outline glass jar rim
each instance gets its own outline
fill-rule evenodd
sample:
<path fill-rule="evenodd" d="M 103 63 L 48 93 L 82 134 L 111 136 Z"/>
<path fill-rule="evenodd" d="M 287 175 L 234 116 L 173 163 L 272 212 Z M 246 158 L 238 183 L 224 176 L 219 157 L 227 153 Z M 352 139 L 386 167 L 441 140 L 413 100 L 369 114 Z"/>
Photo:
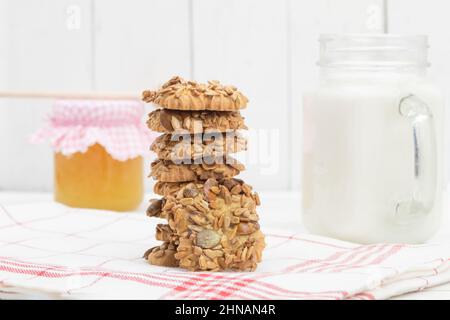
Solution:
<path fill-rule="evenodd" d="M 340 34 L 331 34 L 322 34 L 319 36 L 320 50 L 320 57 L 317 65 L 324 67 L 342 67 L 365 68 L 391 68 L 395 67 L 410 68 L 425 68 L 429 66 L 427 59 L 428 43 L 428 38 L 426 35 L 406 34 L 360 34 L 356 33 Z"/>
<path fill-rule="evenodd" d="M 427 42 L 428 36 L 425 34 L 406 34 L 384 33 L 328 33 L 324 33 L 319 35 L 319 41 L 323 39 L 324 40 L 332 38 L 366 38 L 371 39 L 369 38 L 377 39 L 375 38 L 382 39 L 407 39 L 414 40 L 414 39 L 422 41 Z"/>

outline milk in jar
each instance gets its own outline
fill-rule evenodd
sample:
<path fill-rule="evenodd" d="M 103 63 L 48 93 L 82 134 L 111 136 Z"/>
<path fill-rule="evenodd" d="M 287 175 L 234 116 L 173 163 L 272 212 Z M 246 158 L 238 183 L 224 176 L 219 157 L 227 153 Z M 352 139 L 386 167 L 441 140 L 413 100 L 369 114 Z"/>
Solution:
<path fill-rule="evenodd" d="M 435 233 L 439 226 L 443 208 L 444 177 L 443 166 L 443 100 L 438 89 L 428 82 L 425 76 L 427 65 L 427 38 L 423 36 L 371 35 L 323 35 L 320 39 L 321 46 L 320 69 L 320 84 L 318 88 L 304 94 L 303 115 L 303 221 L 308 229 L 314 233 L 359 243 L 392 242 L 419 243 L 424 242 Z"/>

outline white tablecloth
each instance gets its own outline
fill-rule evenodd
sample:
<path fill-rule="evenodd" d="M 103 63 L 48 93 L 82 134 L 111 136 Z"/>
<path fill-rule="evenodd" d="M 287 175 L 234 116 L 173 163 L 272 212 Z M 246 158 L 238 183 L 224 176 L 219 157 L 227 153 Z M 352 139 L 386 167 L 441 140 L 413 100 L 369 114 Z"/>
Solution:
<path fill-rule="evenodd" d="M 89 286 L 100 278 L 98 268 L 93 269 L 89 266 L 91 262 L 97 266 L 95 259 L 100 259 L 102 264 L 115 259 L 128 259 L 131 264 L 123 265 L 125 269 L 136 268 L 136 272 L 146 272 L 151 266 L 144 266 L 139 259 L 140 252 L 156 243 L 152 236 L 155 222 L 143 216 L 145 204 L 135 213 L 125 215 L 101 212 L 79 211 L 79 216 L 83 221 L 83 228 L 90 230 L 91 238 L 75 236 L 81 229 L 67 222 L 76 217 L 76 209 L 67 209 L 68 216 L 61 219 L 62 225 L 50 227 L 45 223 L 45 219 L 53 219 L 52 214 L 60 219 L 66 207 L 53 204 L 51 194 L 0 192 L 0 204 L 3 210 L 2 225 L 8 231 L 0 242 L 0 255 L 6 274 L 0 283 L 0 296 L 4 298 L 13 297 L 51 298 L 82 297 L 75 294 L 62 295 L 57 293 L 61 284 L 84 288 L 85 284 L 72 283 L 81 279 L 74 277 L 72 282 L 57 282 L 61 276 L 67 277 L 69 271 L 61 269 L 66 260 L 61 260 L 61 250 L 66 250 L 71 253 L 88 253 L 86 262 L 80 273 L 84 275 Z M 257 286 L 265 285 L 271 294 L 276 294 L 275 287 L 271 287 L 271 281 L 276 285 L 280 275 L 268 273 L 278 268 L 276 261 L 278 253 L 282 253 L 281 259 L 290 259 L 285 250 L 301 250 L 301 257 L 291 256 L 300 259 L 289 272 L 301 272 L 296 274 L 297 280 L 304 276 L 300 283 L 315 292 L 318 283 L 335 281 L 339 290 L 339 280 L 352 279 L 356 285 L 344 287 L 350 291 L 334 290 L 330 297 L 328 293 L 314 294 L 310 298 L 333 298 L 358 292 L 358 280 L 366 287 L 355 298 L 383 298 L 414 289 L 414 293 L 400 295 L 395 299 L 450 299 L 450 284 L 432 286 L 436 283 L 446 282 L 447 275 L 434 277 L 448 266 L 437 258 L 446 257 L 445 249 L 438 248 L 433 252 L 426 248 L 413 248 L 381 245 L 371 246 L 358 246 L 307 235 L 300 221 L 300 199 L 297 193 L 263 193 L 260 197 L 265 200 L 259 212 L 268 236 L 269 247 L 267 256 L 269 261 L 262 264 L 260 273 L 265 280 L 261 282 L 255 281 L 253 294 L 259 290 Z M 87 246 L 88 241 L 97 240 L 101 237 L 108 241 L 109 232 L 102 234 L 94 231 L 102 229 L 109 224 L 121 228 L 131 227 L 141 230 L 145 236 L 142 240 L 136 241 L 129 248 L 99 247 L 95 241 Z M 350 261 L 360 260 L 378 252 L 378 258 L 400 250 L 404 256 L 392 261 L 385 265 L 368 265 L 360 269 L 361 280 L 356 272 L 349 278 L 349 274 L 339 275 L 335 271 L 356 270 Z M 450 229 L 446 218 L 444 225 L 430 243 L 450 245 Z M 405 281 L 388 283 L 394 279 L 377 266 L 406 271 L 402 275 Z M 123 297 L 119 295 L 100 295 L 102 287 L 97 285 L 91 291 L 78 289 L 78 293 L 87 294 L 86 298 L 95 298 L 98 291 L 100 298 L 115 297 Z M 189 293 L 169 291 L 165 298 L 195 298 L 195 290 L 190 289 Z M 64 240 L 61 244 L 47 243 L 54 233 L 60 232 L 64 233 Z M 252 295 L 251 286 L 246 291 L 242 289 L 241 296 L 234 290 L 235 298 L 259 298 Z M 292 298 L 309 296 L 293 290 L 291 296 L 282 294 L 276 298 Z M 23 241 L 25 232 L 39 236 L 33 238 L 43 243 Z M 44 290 L 42 281 L 28 281 L 44 273 L 48 279 L 44 284 L 48 290 Z M 39 252 L 38 259 L 32 259 L 32 255 L 36 253 L 37 247 L 49 251 L 58 248 L 57 252 Z M 208 286 L 215 281 L 219 284 L 230 275 L 225 274 L 223 279 L 209 277 Z M 24 252 L 29 249 L 30 256 L 17 254 L 15 247 Z M 378 282 L 387 284 L 382 289 L 370 290 L 378 286 Z M 116 232 L 116 236 L 126 233 L 112 228 L 110 232 Z M 110 276 L 119 277 L 120 273 L 104 272 Z M 33 213 L 32 209 L 49 211 L 44 214 L 40 212 Z M 119 270 L 122 266 L 116 263 L 113 270 Z M 162 277 L 158 272 L 172 272 L 172 270 L 155 270 Z M 155 292 L 153 298 L 160 298 L 159 292 Z M 404 257 L 411 260 L 411 265 L 405 262 Z M 14 231 L 9 230 L 10 224 L 14 224 Z M 10 211 L 11 217 L 5 214 L 5 209 Z M 118 283 L 125 291 L 126 284 Z M 216 292 L 210 288 L 205 293 Z M 101 225 L 101 229 L 95 226 L 89 223 Z M 140 297 L 150 293 L 143 291 Z M 284 247 L 284 253 L 277 246 Z M 291 240 L 301 240 L 300 244 Z M 421 264 L 422 260 L 430 264 Z M 23 277 L 19 276 L 21 272 L 25 273 Z M 110 219 L 105 224 L 103 219 Z M 43 229 L 47 233 L 42 236 Z"/>

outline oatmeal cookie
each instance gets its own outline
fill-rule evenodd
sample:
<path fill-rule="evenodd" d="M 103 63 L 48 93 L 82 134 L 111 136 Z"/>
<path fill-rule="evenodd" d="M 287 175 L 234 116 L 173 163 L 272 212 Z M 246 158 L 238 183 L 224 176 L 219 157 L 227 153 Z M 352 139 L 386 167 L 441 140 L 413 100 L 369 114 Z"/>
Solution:
<path fill-rule="evenodd" d="M 200 164 L 176 164 L 168 160 L 158 159 L 152 162 L 150 176 L 159 181 L 164 182 L 179 182 L 203 180 L 210 178 L 222 179 L 223 178 L 230 178 L 235 176 L 245 169 L 245 166 L 235 160 L 228 162 L 222 159 L 213 160 L 211 164 L 202 163 Z"/>
<path fill-rule="evenodd" d="M 154 193 L 158 195 L 165 196 L 170 196 L 175 194 L 181 189 L 186 186 L 186 185 L 191 183 L 191 181 L 181 182 L 167 182 L 157 181 L 154 186 L 153 189 Z M 199 181 L 195 181 L 200 184 L 203 182 Z"/>
<path fill-rule="evenodd" d="M 206 84 L 198 83 L 194 81 L 187 81 L 177 76 L 175 76 L 163 85 L 158 91 L 145 90 L 142 95 L 142 100 L 146 102 L 151 102 L 162 107 L 167 109 L 186 110 L 199 110 L 222 111 L 236 111 L 247 106 L 248 99 L 234 86 L 224 86 L 218 81 L 210 81 Z"/>
<path fill-rule="evenodd" d="M 238 179 L 209 179 L 203 183 L 186 183 L 171 195 L 167 195 L 161 203 L 159 212 L 157 216 L 167 219 L 170 227 L 177 235 L 179 243 L 176 249 L 175 259 L 179 261 L 179 266 L 194 271 L 200 270 L 207 271 L 232 270 L 255 270 L 257 263 L 261 261 L 262 252 L 265 246 L 264 236 L 260 229 L 258 222 L 259 218 L 256 212 L 256 206 L 260 204 L 258 194 L 252 192 L 251 187 Z"/>
<path fill-rule="evenodd" d="M 194 159 L 215 159 L 220 158 L 227 154 L 236 153 L 247 149 L 247 140 L 237 132 L 224 134 L 225 133 L 197 134 L 193 135 L 187 134 L 174 135 L 168 134 L 164 134 L 155 139 L 150 148 L 150 150 L 156 153 L 159 159 L 170 160 L 176 164 L 185 163 L 191 163 L 183 160 Z"/>
<path fill-rule="evenodd" d="M 248 128 L 244 123 L 244 119 L 239 112 L 233 112 L 225 111 L 221 112 L 211 111 L 188 111 L 161 109 L 157 109 L 150 113 L 147 122 L 148 127 L 153 131 L 165 133 L 171 133 L 179 129 L 183 129 L 190 133 L 215 132 L 225 132 L 229 130 L 244 130 Z"/>

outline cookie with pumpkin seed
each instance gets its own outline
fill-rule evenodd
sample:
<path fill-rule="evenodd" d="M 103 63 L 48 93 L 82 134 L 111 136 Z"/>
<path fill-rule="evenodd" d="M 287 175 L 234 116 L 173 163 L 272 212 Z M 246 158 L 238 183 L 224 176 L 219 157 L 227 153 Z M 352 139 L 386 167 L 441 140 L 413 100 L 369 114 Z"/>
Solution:
<path fill-rule="evenodd" d="M 191 164 L 176 164 L 169 160 L 164 160 L 158 159 L 152 162 L 150 176 L 159 181 L 164 182 L 181 182 L 201 180 L 206 180 L 209 178 L 223 179 L 221 178 L 230 178 L 235 176 L 245 169 L 244 165 L 229 157 L 230 160 L 219 159 L 215 159 L 209 164 L 203 162 L 198 164 L 193 163 Z"/>
<path fill-rule="evenodd" d="M 225 132 L 231 130 L 244 130 L 248 127 L 244 124 L 244 119 L 239 112 L 221 111 L 223 112 L 209 111 L 186 111 L 178 110 L 158 109 L 150 112 L 147 122 L 148 127 L 153 131 L 165 133 L 171 133 L 177 130 L 183 129 L 192 134 L 194 133 L 209 132 Z"/>
<path fill-rule="evenodd" d="M 153 103 L 165 109 L 186 110 L 192 111 L 197 110 L 222 111 L 236 111 L 247 106 L 248 100 L 236 87 L 223 85 L 219 81 L 215 80 L 209 81 L 205 84 L 185 80 L 181 77 L 175 76 L 165 83 L 160 89 L 155 91 L 149 90 L 145 90 L 142 94 L 142 100 L 146 102 Z"/>
<path fill-rule="evenodd" d="M 223 179 L 217 180 L 212 178 L 204 182 L 193 182 L 180 185 L 177 191 L 167 195 L 161 200 L 154 200 L 148 211 L 149 215 L 167 219 L 169 228 L 176 234 L 178 240 L 177 253 L 173 256 L 178 262 L 180 267 L 195 271 L 201 270 L 206 271 L 233 270 L 245 271 L 254 270 L 260 261 L 265 244 L 264 236 L 260 229 L 256 207 L 259 203 L 259 198 L 257 194 L 252 192 L 251 187 L 238 179 Z M 158 238 L 168 240 L 162 236 Z"/>

